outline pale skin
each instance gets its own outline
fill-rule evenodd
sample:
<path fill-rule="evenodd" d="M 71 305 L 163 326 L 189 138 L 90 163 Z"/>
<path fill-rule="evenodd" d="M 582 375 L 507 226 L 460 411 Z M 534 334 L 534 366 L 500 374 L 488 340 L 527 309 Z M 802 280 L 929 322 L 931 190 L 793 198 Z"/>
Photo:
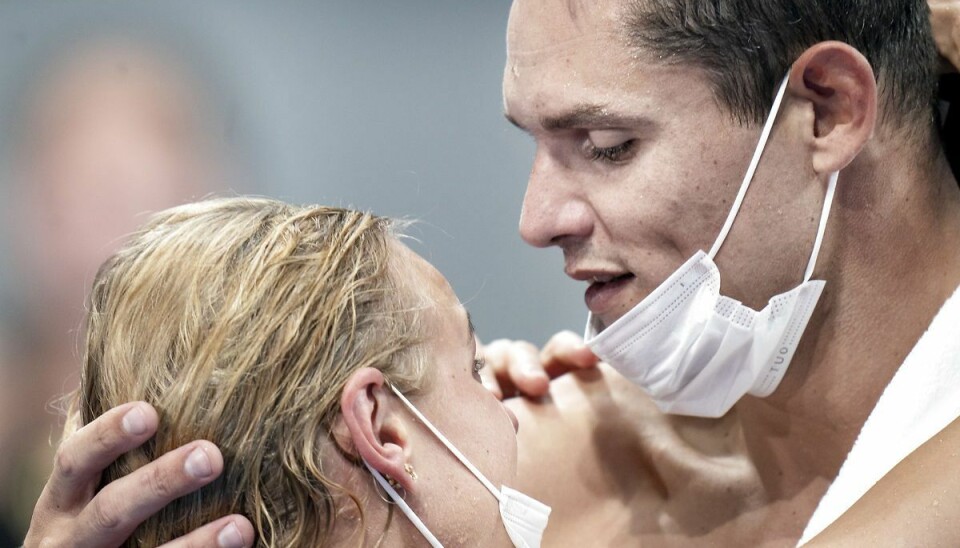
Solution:
<path fill-rule="evenodd" d="M 770 399 L 746 398 L 720 422 L 664 416 L 635 388 L 605 366 L 548 382 L 538 365 L 543 357 L 550 373 L 593 363 L 574 335 L 560 335 L 539 355 L 527 344 L 495 343 L 491 361 L 504 392 L 524 391 L 537 397 L 549 390 L 549 399 L 508 401 L 519 418 L 519 487 L 554 507 L 545 545 L 702 544 L 790 545 L 795 543 L 820 497 L 832 480 L 878 396 L 944 300 L 960 282 L 960 262 L 953 252 L 960 243 L 960 192 L 942 157 L 926 172 L 902 154 L 903 142 L 877 123 L 878 103 L 872 68 L 854 49 L 828 42 L 809 49 L 793 64 L 783 110 L 743 211 L 717 259 L 726 293 L 755 307 L 799 281 L 813 237 L 827 173 L 841 169 L 840 185 L 815 277 L 829 282 L 785 381 Z M 562 247 L 570 274 L 599 267 L 623 269 L 637 276 L 628 296 L 608 310 L 596 311 L 606 323 L 612 322 L 696 250 L 710 245 L 726 212 L 714 204 L 731 202 L 759 130 L 735 125 L 713 104 L 702 78 L 691 69 L 661 67 L 631 58 L 609 29 L 616 5 L 600 1 L 575 23 L 563 18 L 567 10 L 539 11 L 547 0 L 518 0 L 511 13 L 504 86 L 506 113 L 538 142 L 520 232 L 533 245 Z M 830 546 L 864 540 L 861 530 L 884 531 L 872 545 L 924 540 L 923 544 L 955 544 L 947 524 L 956 513 L 958 489 L 943 490 L 937 515 L 923 512 L 942 487 L 921 474 L 954 463 L 960 425 L 954 423 L 899 465 L 817 541 Z M 556 128 L 543 127 L 543 119 L 560 118 L 582 104 L 602 104 L 645 123 Z M 582 156 L 584 141 L 607 148 L 624 138 L 643 138 L 645 149 L 616 167 L 593 165 Z M 84 520 L 62 516 L 59 526 L 77 531 Z M 177 461 L 172 458 L 163 473 L 183 477 Z M 907 512 L 918 528 L 899 525 Z M 102 450 L 97 456 L 106 462 L 118 453 Z M 640 218 L 646 231 L 634 230 Z"/>

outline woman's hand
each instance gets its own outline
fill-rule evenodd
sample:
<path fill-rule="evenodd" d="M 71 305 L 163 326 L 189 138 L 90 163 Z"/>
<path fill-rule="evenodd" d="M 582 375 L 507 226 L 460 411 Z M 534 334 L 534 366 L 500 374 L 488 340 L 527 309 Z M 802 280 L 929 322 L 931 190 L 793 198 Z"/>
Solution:
<path fill-rule="evenodd" d="M 223 470 L 223 461 L 219 448 L 207 441 L 195 441 L 168 453 L 149 464 L 97 491 L 102 471 L 121 455 L 150 439 L 157 430 L 158 416 L 153 407 L 143 402 L 133 402 L 116 407 L 65 439 L 58 449 L 53 471 L 35 507 L 25 544 L 27 548 L 46 546 L 102 547 L 119 545 L 129 537 L 140 523 L 175 499 L 198 489 L 214 480 Z M 253 546 L 254 529 L 245 517 L 234 515 L 219 519 L 165 545 L 167 547 L 216 546 L 234 548 Z"/>
<path fill-rule="evenodd" d="M 941 56 L 949 62 L 949 66 L 944 67 L 943 72 L 957 72 L 960 67 L 960 0 L 928 0 L 931 16 L 931 21 L 934 39 L 937 48 Z"/>
<path fill-rule="evenodd" d="M 581 337 L 569 331 L 565 331 L 555 334 L 541 351 L 529 342 L 504 339 L 496 340 L 482 347 L 487 366 L 481 373 L 485 386 L 499 398 L 521 396 L 535 398 L 544 396 L 548 393 L 550 380 L 574 370 L 594 368 L 600 361 L 585 345 Z"/>

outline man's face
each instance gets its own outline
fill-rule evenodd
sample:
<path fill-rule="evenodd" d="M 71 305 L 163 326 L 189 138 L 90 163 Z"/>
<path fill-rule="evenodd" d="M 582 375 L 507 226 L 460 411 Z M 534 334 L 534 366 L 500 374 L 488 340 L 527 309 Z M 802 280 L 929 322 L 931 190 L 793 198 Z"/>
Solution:
<path fill-rule="evenodd" d="M 717 105 L 705 78 L 697 68 L 653 62 L 626 45 L 618 0 L 575 3 L 564 0 L 514 0 L 508 28 L 508 53 L 503 85 L 506 116 L 536 140 L 536 152 L 523 205 L 520 229 L 523 238 L 534 247 L 559 246 L 564 252 L 566 274 L 587 283 L 586 304 L 603 325 L 609 325 L 635 305 L 698 249 L 709 249 L 727 215 L 759 136 L 759 128 L 742 126 Z M 738 219 L 717 261 L 724 276 L 724 292 L 756 307 L 801 276 L 804 253 L 787 258 L 775 254 L 796 232 L 813 241 L 812 210 L 803 209 L 804 218 L 783 230 L 783 207 L 799 197 L 786 194 L 786 185 L 767 185 L 766 189 L 753 192 Z M 803 169 L 796 154 L 768 151 L 756 179 L 796 176 Z M 776 257 L 768 264 L 758 263 L 771 253 Z"/>

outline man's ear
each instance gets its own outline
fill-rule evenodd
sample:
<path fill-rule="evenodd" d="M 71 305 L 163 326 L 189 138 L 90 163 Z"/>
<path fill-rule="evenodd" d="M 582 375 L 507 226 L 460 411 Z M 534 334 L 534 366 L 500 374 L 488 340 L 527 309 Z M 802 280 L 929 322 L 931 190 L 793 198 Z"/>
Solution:
<path fill-rule="evenodd" d="M 412 492 L 416 485 L 411 475 L 405 472 L 404 466 L 407 462 L 411 448 L 405 422 L 400 415 L 403 411 L 398 405 L 381 372 L 372 368 L 363 368 L 351 374 L 344 387 L 340 402 L 341 420 L 335 425 L 333 438 L 344 452 L 357 456 L 364 460 L 373 468 L 388 478 L 395 480 L 408 492 Z"/>
<path fill-rule="evenodd" d="M 813 106 L 814 118 L 810 133 L 813 168 L 817 173 L 826 174 L 843 169 L 855 158 L 872 135 L 875 127 L 878 109 L 878 93 L 874 72 L 869 62 L 858 50 L 842 42 L 830 41 L 816 44 L 805 51 L 792 66 L 787 90 L 795 97 L 809 101 Z"/>

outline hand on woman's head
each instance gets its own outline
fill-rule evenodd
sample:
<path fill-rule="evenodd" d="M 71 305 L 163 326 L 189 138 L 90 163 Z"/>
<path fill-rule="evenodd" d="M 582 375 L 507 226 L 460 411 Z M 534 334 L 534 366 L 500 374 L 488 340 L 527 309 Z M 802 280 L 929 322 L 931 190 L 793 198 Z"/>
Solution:
<path fill-rule="evenodd" d="M 497 499 L 464 467 L 411 410 L 397 388 L 496 486 L 512 482 L 516 471 L 515 426 L 506 410 L 483 386 L 476 371 L 479 357 L 472 325 L 448 283 L 434 268 L 399 242 L 388 221 L 360 212 L 326 207 L 295 207 L 264 199 L 225 199 L 183 206 L 160 213 L 100 269 L 91 292 L 82 383 L 73 409 L 85 425 L 124 401 L 147 400 L 162 417 L 152 442 L 124 454 L 104 471 L 103 485 L 115 483 L 190 440 L 209 439 L 222 451 L 223 474 L 195 495 L 182 497 L 145 521 L 128 544 L 159 544 L 225 514 L 243 514 L 254 524 L 257 542 L 272 545 L 315 545 L 357 538 L 383 538 L 388 545 L 415 542 L 419 535 L 406 520 L 391 520 L 392 507 L 380 498 L 364 461 L 402 486 L 408 502 L 442 538 L 466 538 L 484 545 L 510 545 L 500 521 Z"/>
<path fill-rule="evenodd" d="M 256 526 L 259 543 L 309 545 L 324 541 L 335 529 L 340 487 L 330 482 L 319 457 L 327 435 L 322 435 L 339 411 L 339 392 L 352 372 L 374 364 L 396 378 L 418 379 L 407 356 L 417 345 L 421 334 L 391 272 L 393 234 L 388 221 L 360 212 L 326 207 L 296 207 L 265 199 L 224 199 L 177 207 L 159 214 L 101 268 L 91 291 L 82 382 L 74 408 L 84 424 L 125 400 L 147 400 L 163 417 L 151 443 L 124 454 L 105 471 L 104 484 L 126 476 L 163 454 L 193 439 L 210 439 L 223 451 L 223 474 L 194 496 L 180 498 L 136 529 L 137 543 L 157 544 L 195 528 L 214 517 L 232 513 L 247 515 Z"/>
<path fill-rule="evenodd" d="M 54 469 L 35 508 L 24 546 L 31 548 L 37 546 L 115 546 L 123 543 L 142 522 L 174 500 L 210 483 L 222 472 L 223 460 L 218 448 L 209 442 L 195 441 L 169 452 L 130 474 L 96 490 L 104 468 L 127 452 L 148 441 L 156 431 L 158 420 L 157 412 L 145 402 L 131 402 L 115 407 L 63 440 L 58 450 Z M 240 548 L 253 545 L 255 536 L 252 524 L 242 515 L 222 516 L 164 545 L 168 548 L 192 546 L 218 546 L 222 548 Z M 207 465 L 196 466 L 198 460 L 207 460 Z"/>

